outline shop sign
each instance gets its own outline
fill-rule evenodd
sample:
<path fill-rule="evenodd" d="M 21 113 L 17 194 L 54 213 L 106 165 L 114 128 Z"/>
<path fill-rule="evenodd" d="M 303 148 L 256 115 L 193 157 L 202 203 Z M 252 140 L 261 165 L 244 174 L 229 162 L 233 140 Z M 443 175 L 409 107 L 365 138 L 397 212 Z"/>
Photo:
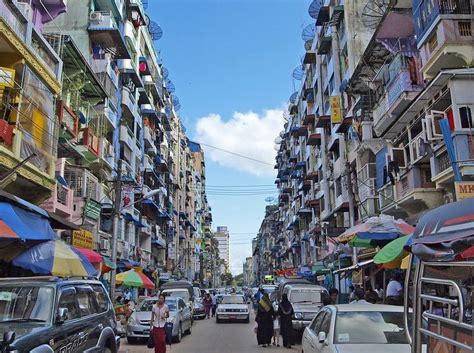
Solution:
<path fill-rule="evenodd" d="M 73 246 L 82 248 L 91 249 L 93 248 L 93 233 L 89 231 L 80 229 L 82 230 L 74 230 L 72 236 L 72 244 Z"/>
<path fill-rule="evenodd" d="M 466 182 L 455 182 L 456 200 L 459 201 L 469 198 L 473 198 L 474 196 L 474 182 L 468 182 L 470 181 Z"/>
<path fill-rule="evenodd" d="M 278 269 L 274 271 L 277 276 L 280 277 L 293 277 L 297 276 L 297 268 L 287 268 L 283 269 Z"/>
<path fill-rule="evenodd" d="M 85 215 L 86 217 L 94 220 L 98 220 L 100 218 L 101 210 L 101 204 L 91 199 L 90 199 L 86 202 L 85 209 Z"/>
<path fill-rule="evenodd" d="M 341 101 L 339 94 L 338 96 L 332 96 L 330 97 L 331 117 L 331 123 L 334 124 L 338 124 L 342 122 Z"/>

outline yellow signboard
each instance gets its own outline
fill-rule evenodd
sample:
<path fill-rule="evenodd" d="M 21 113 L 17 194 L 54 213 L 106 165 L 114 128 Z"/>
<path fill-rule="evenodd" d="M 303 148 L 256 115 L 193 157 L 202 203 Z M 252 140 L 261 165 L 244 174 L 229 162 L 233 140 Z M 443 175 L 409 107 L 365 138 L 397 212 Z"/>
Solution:
<path fill-rule="evenodd" d="M 76 247 L 91 249 L 93 248 L 93 233 L 89 231 L 85 230 L 77 230 L 73 231 L 72 241 L 72 245 Z"/>
<path fill-rule="evenodd" d="M 330 97 L 331 117 L 331 123 L 334 124 L 338 124 L 342 122 L 341 101 L 340 96 L 332 96 Z"/>
<path fill-rule="evenodd" d="M 14 82 L 15 76 L 15 70 L 10 68 L 0 67 L 0 88 L 10 87 L 14 87 L 15 81 Z"/>
<path fill-rule="evenodd" d="M 456 200 L 458 201 L 463 200 L 469 198 L 473 198 L 474 196 L 474 182 L 470 182 L 466 181 L 468 182 L 455 182 Z"/>

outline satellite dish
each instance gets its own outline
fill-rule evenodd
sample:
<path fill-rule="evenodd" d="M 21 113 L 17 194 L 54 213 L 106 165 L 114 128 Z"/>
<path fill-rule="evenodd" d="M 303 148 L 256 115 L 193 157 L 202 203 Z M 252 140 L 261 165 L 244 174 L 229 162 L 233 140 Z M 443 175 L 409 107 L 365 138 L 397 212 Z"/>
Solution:
<path fill-rule="evenodd" d="M 285 132 L 283 129 L 279 134 L 280 138 L 283 139 Z"/>
<path fill-rule="evenodd" d="M 283 117 L 285 121 L 288 121 L 290 116 L 290 114 L 286 109 L 283 113 Z"/>
<path fill-rule="evenodd" d="M 181 107 L 178 97 L 174 95 L 171 95 L 171 100 L 173 104 L 175 111 L 179 111 L 181 108 Z"/>
<path fill-rule="evenodd" d="M 174 93 L 176 89 L 175 86 L 170 79 L 166 79 L 165 84 L 166 84 L 166 88 L 169 93 Z"/>
<path fill-rule="evenodd" d="M 160 40 L 158 39 L 162 38 L 163 32 L 160 26 L 155 22 L 149 19 L 147 15 L 148 21 L 148 30 L 150 34 L 152 40 L 155 41 Z"/>
<path fill-rule="evenodd" d="M 293 71 L 292 76 L 295 80 L 301 81 L 304 75 L 304 71 L 303 70 L 302 65 L 298 65 Z"/>
<path fill-rule="evenodd" d="M 169 72 L 167 68 L 163 66 L 161 67 L 162 77 L 165 79 L 167 79 L 169 75 Z"/>
<path fill-rule="evenodd" d="M 317 19 L 320 9 L 323 5 L 324 0 L 314 0 L 310 5 L 308 9 L 308 15 L 314 19 Z"/>
<path fill-rule="evenodd" d="M 316 27 L 315 23 L 313 23 L 308 25 L 303 29 L 301 37 L 302 37 L 302 40 L 306 42 L 315 38 L 316 34 Z"/>
<path fill-rule="evenodd" d="M 386 12 L 389 6 L 390 0 L 369 0 L 364 7 L 362 14 L 362 22 L 364 26 L 371 29 L 375 29 Z"/>
<path fill-rule="evenodd" d="M 289 101 L 292 105 L 293 104 L 295 103 L 298 93 L 299 92 L 295 92 L 290 96 Z"/>
<path fill-rule="evenodd" d="M 313 40 L 309 40 L 305 42 L 304 46 L 306 51 L 310 51 L 313 43 Z M 304 61 L 304 56 L 303 59 Z"/>

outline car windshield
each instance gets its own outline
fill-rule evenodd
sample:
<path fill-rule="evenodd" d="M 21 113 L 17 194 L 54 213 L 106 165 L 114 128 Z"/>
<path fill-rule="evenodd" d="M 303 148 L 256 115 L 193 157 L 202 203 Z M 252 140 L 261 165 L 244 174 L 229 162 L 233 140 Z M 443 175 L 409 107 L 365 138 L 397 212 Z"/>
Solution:
<path fill-rule="evenodd" d="M 408 344 L 404 328 L 402 312 L 337 312 L 334 340 L 334 344 Z"/>
<path fill-rule="evenodd" d="M 182 298 L 185 302 L 189 301 L 190 295 L 189 297 L 189 293 L 187 290 L 184 290 L 180 291 L 167 291 L 163 293 L 166 297 L 175 298 Z"/>
<path fill-rule="evenodd" d="M 155 299 L 150 299 L 143 301 L 143 302 L 140 306 L 137 311 L 144 312 L 151 312 L 152 310 L 153 305 L 155 304 L 157 300 Z M 166 300 L 165 302 L 168 307 L 170 311 L 176 311 L 176 301 L 174 300 Z"/>
<path fill-rule="evenodd" d="M 224 296 L 222 299 L 221 304 L 242 304 L 244 303 L 243 298 L 244 297 L 236 295 L 232 295 L 230 296 Z"/>
<path fill-rule="evenodd" d="M 155 303 L 156 303 L 156 299 L 150 299 L 142 302 L 142 303 L 139 307 L 137 311 L 145 312 L 149 312 L 152 311 L 152 308 Z"/>
<path fill-rule="evenodd" d="M 309 289 L 294 289 L 290 291 L 289 297 L 289 301 L 292 303 L 320 303 L 321 301 L 321 293 L 319 290 Z"/>
<path fill-rule="evenodd" d="M 0 286 L 0 324 L 7 324 L 13 322 L 30 322 L 49 323 L 52 318 L 54 292 L 52 287 L 38 286 Z"/>

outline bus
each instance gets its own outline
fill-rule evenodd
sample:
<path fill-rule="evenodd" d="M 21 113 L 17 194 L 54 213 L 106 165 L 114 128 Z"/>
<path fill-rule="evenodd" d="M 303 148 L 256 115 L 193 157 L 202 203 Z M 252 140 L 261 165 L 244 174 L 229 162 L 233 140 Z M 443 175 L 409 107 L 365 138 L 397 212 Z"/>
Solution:
<path fill-rule="evenodd" d="M 420 220 L 413 235 L 413 243 L 411 247 L 410 263 L 408 267 L 405 282 L 404 305 L 406 330 L 411 346 L 411 353 L 473 353 L 473 331 L 472 314 L 474 279 L 474 199 L 468 199 L 442 206 L 425 214 Z"/>

